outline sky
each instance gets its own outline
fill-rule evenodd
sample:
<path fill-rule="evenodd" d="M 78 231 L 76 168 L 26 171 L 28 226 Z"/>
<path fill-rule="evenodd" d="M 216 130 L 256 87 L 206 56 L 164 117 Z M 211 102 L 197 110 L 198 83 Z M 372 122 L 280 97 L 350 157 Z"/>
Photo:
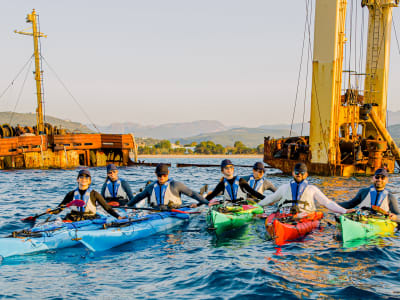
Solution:
<path fill-rule="evenodd" d="M 15 34 L 14 30 L 27 29 L 30 25 L 24 22 L 26 16 L 34 7 L 39 15 L 41 31 L 49 37 L 40 39 L 44 61 L 45 114 L 87 124 L 107 125 L 114 122 L 131 122 L 146 125 L 153 125 L 201 120 L 218 120 L 228 126 L 240 126 L 255 127 L 267 124 L 291 123 L 296 94 L 306 12 L 306 0 L 271 1 L 261 0 L 120 0 L 116 1 L 88 0 L 51 1 L 47 0 L 16 0 L 0 2 L 0 96 L 34 52 L 32 37 Z M 29 71 L 24 71 L 0 99 L 0 111 L 35 112 L 36 104 L 32 67 Z M 388 108 L 395 111 L 400 110 L 400 85 L 396 83 L 400 75 L 400 55 L 393 34 Z M 303 98 L 306 99 L 306 122 L 308 117 L 310 95 L 298 95 L 295 123 L 302 120 Z M 394 10 L 394 21 L 400 26 L 400 7 Z"/>

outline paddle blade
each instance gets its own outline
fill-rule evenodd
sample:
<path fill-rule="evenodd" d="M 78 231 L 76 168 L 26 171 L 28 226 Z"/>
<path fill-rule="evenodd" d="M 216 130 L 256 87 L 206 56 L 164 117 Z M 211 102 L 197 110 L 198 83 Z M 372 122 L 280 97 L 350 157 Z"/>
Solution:
<path fill-rule="evenodd" d="M 35 216 L 31 216 L 21 219 L 21 221 L 26 222 L 33 222 L 35 221 L 37 217 Z"/>
<path fill-rule="evenodd" d="M 386 216 L 390 214 L 389 213 L 380 207 L 378 206 L 374 206 L 373 204 L 372 208 L 373 210 Z"/>
<path fill-rule="evenodd" d="M 74 206 L 79 207 L 83 207 L 87 204 L 82 200 L 76 199 L 78 200 L 74 200 L 68 203 L 67 206 L 68 207 Z"/>
<path fill-rule="evenodd" d="M 119 202 L 115 201 L 110 201 L 112 202 L 108 202 L 109 205 L 113 207 L 119 207 L 120 206 Z"/>

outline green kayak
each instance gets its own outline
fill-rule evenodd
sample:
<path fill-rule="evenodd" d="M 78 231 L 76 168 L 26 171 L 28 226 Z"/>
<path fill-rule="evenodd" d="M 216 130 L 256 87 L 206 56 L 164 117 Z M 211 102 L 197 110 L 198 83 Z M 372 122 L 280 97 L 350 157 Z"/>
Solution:
<path fill-rule="evenodd" d="M 397 223 L 392 221 L 386 217 L 374 216 L 367 216 L 354 213 L 342 215 L 339 218 L 338 228 L 341 232 L 341 236 L 344 243 L 352 240 L 361 239 L 366 239 L 371 238 L 377 236 L 381 236 L 393 234 L 397 226 Z"/>
<path fill-rule="evenodd" d="M 263 208 L 260 206 L 255 204 L 253 205 L 239 205 L 231 206 L 223 204 L 211 206 L 207 214 L 206 220 L 210 230 L 214 230 L 216 233 L 218 235 L 227 231 L 241 227 L 245 225 L 253 219 L 253 215 L 263 213 Z"/>

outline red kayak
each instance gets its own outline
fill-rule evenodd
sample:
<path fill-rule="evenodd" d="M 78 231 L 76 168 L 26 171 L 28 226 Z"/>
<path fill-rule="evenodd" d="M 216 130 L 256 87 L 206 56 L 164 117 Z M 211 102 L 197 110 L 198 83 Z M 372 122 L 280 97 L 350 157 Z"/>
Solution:
<path fill-rule="evenodd" d="M 286 242 L 295 240 L 299 239 L 303 237 L 314 229 L 318 227 L 323 216 L 323 212 L 314 212 L 306 214 L 303 213 L 294 215 L 290 214 L 273 213 L 267 217 L 265 224 L 267 230 L 272 239 L 273 239 L 277 245 L 282 245 Z"/>

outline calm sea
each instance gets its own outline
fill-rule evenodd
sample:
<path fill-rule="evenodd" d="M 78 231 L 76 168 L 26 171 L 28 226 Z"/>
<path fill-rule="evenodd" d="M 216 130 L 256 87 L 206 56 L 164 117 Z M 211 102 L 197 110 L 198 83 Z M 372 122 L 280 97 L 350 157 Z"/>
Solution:
<path fill-rule="evenodd" d="M 335 227 L 324 223 L 321 229 L 308 236 L 304 241 L 285 245 L 279 248 L 265 238 L 265 228 L 262 220 L 256 220 L 247 227 L 223 238 L 218 239 L 206 230 L 205 213 L 173 231 L 123 245 L 105 252 L 92 253 L 83 247 L 78 247 L 4 259 L 0 266 L 0 298 L 11 299 L 62 299 L 66 298 L 83 299 L 252 299 L 278 297 L 282 299 L 301 298 L 332 299 L 381 299 L 400 298 L 400 236 L 376 239 L 365 244 L 347 248 L 333 238 Z M 61 202 L 65 194 L 76 187 L 77 170 L 18 170 L 20 171 L 0 171 L 0 228 L 2 235 L 27 227 L 19 219 L 40 212 Z M 320 187 L 329 197 L 341 202 L 354 196 L 359 188 L 370 185 L 369 178 L 314 177 L 309 180 Z M 181 168 L 171 167 L 171 177 L 198 191 L 204 183 L 213 188 L 221 177 L 220 168 Z M 155 179 L 154 168 L 144 167 L 120 168 L 120 176 L 129 181 L 133 190 L 139 190 L 148 179 Z M 105 168 L 92 168 L 93 180 L 92 187 L 99 191 L 104 181 Z M 268 178 L 277 186 L 287 182 L 291 178 L 277 174 L 278 170 L 268 170 Z M 395 193 L 399 193 L 399 174 L 390 176 L 390 189 Z M 194 159 L 153 159 L 150 161 L 179 162 L 190 163 Z M 257 159 L 232 159 L 234 163 L 252 165 Z M 237 168 L 236 175 L 249 175 L 251 168 Z M 220 159 L 196 159 L 196 163 L 219 163 Z M 327 218 L 333 221 L 333 214 L 327 212 Z M 183 200 L 190 202 L 189 197 Z"/>

